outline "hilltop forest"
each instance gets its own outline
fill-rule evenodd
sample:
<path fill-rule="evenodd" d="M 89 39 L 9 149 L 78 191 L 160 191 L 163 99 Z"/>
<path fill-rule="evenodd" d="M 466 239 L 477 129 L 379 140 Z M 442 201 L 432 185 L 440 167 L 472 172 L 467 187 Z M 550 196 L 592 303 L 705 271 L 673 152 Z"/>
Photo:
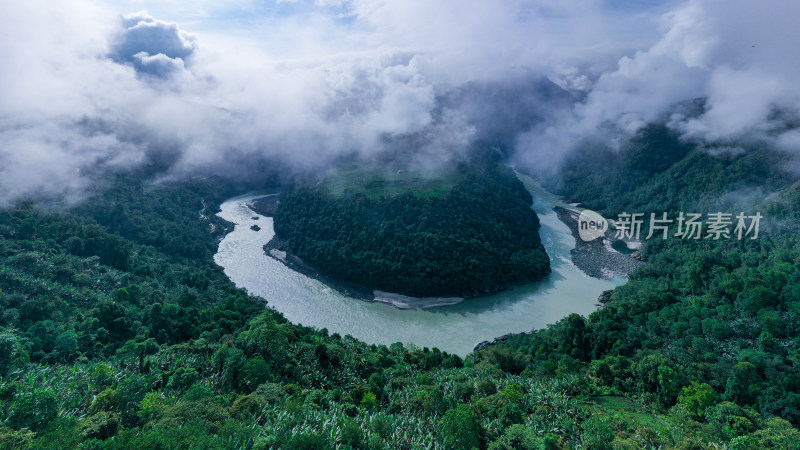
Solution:
<path fill-rule="evenodd" d="M 363 170 L 356 170 L 322 184 L 302 183 L 292 186 L 284 192 L 274 218 L 276 234 L 287 241 L 289 249 L 327 275 L 371 288 L 419 297 L 477 296 L 490 294 L 511 286 L 539 280 L 550 272 L 549 259 L 539 239 L 539 220 L 531 208 L 532 198 L 511 170 L 491 159 L 475 157 L 470 162 L 460 164 L 447 175 L 433 181 L 415 178 L 401 169 L 392 181 L 375 175 L 366 183 L 359 181 L 370 176 Z M 358 190 L 350 185 L 368 186 L 369 190 Z M 341 185 L 338 195 L 330 186 Z"/>

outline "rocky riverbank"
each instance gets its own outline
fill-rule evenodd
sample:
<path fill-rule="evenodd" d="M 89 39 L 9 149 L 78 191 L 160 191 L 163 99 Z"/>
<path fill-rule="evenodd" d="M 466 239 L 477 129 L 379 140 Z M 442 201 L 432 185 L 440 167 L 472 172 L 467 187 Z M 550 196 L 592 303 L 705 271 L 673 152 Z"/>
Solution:
<path fill-rule="evenodd" d="M 289 251 L 287 243 L 281 238 L 276 235 L 263 247 L 267 255 L 279 261 L 291 269 L 306 276 L 317 280 L 346 296 L 365 301 L 374 301 L 375 297 L 371 289 L 361 286 L 332 278 L 324 275 L 312 265 L 306 262 L 296 255 Z"/>
<path fill-rule="evenodd" d="M 616 277 L 625 277 L 643 264 L 640 259 L 641 252 L 637 251 L 629 255 L 614 250 L 614 245 L 618 240 L 611 229 L 607 230 L 605 236 L 588 242 L 581 239 L 578 230 L 578 223 L 579 211 L 558 206 L 554 208 L 559 219 L 568 226 L 576 241 L 576 246 L 571 252 L 572 261 L 580 269 L 589 276 L 602 279 L 612 279 Z"/>
<path fill-rule="evenodd" d="M 280 194 L 271 194 L 256 199 L 249 203 L 248 205 L 252 210 L 258 214 L 269 217 L 273 217 L 280 202 Z"/>
<path fill-rule="evenodd" d="M 499 345 L 504 344 L 506 340 L 512 336 L 512 334 L 508 334 L 497 337 L 490 341 L 484 341 L 477 344 L 473 349 L 474 353 L 488 347 L 495 345 Z"/>

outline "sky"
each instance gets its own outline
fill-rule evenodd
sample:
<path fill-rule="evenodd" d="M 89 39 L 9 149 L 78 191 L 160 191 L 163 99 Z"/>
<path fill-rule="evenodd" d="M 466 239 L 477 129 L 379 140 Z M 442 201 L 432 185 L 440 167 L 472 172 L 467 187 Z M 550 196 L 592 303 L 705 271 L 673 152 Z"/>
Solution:
<path fill-rule="evenodd" d="M 800 83 L 800 29 L 794 22 L 800 15 L 800 4 L 786 0 L 684 0 L 680 1 L 562 0 L 339 0 L 126 1 L 76 0 L 61 2 L 0 0 L 0 55 L 0 205 L 37 195 L 77 201 L 101 174 L 127 171 L 165 154 L 169 156 L 168 178 L 214 173 L 234 173 L 241 161 L 274 161 L 297 170 L 319 170 L 343 154 L 371 155 L 385 149 L 386 136 L 423 135 L 428 145 L 456 153 L 486 133 L 487 111 L 499 114 L 506 108 L 526 108 L 506 113 L 510 118 L 536 108 L 542 117 L 535 125 L 507 130 L 515 161 L 536 171 L 556 171 L 569 151 L 592 151 L 576 145 L 592 137 L 618 144 L 652 120 L 664 121 L 685 138 L 723 145 L 746 138 L 762 140 L 781 150 L 794 153 L 800 145 Z M 542 95 L 530 101 L 512 101 L 539 87 L 538 77 L 545 77 L 569 93 L 574 102 L 551 104 Z M 475 86 L 482 86 L 486 109 L 477 115 L 475 102 L 453 101 L 442 107 L 442 98 L 474 95 Z M 704 109 L 690 114 L 679 105 L 703 98 Z M 506 97 L 486 95 L 499 89 L 512 95 Z"/>

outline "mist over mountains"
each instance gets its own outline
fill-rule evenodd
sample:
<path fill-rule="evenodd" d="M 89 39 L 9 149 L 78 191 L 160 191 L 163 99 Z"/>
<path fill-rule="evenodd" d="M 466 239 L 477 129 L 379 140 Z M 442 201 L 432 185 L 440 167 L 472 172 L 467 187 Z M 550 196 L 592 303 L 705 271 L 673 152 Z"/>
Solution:
<path fill-rule="evenodd" d="M 158 168 L 158 179 L 211 174 L 241 175 L 259 166 L 280 165 L 288 172 L 320 170 L 342 155 L 369 156 L 393 149 L 385 144 L 403 136 L 424 136 L 420 143 L 457 154 L 470 146 L 496 147 L 521 166 L 543 173 L 557 171 L 570 151 L 618 147 L 649 122 L 661 121 L 686 139 L 733 147 L 744 138 L 795 154 L 800 144 L 800 88 L 796 84 L 800 71 L 795 55 L 800 33 L 792 20 L 800 14 L 800 5 L 776 1 L 756 10 L 746 1 L 699 0 L 626 5 L 600 0 L 486 2 L 482 1 L 297 1 L 259 6 L 246 0 L 230 5 L 132 2 L 113 4 L 88 0 L 55 5 L 38 1 L 0 4 L 6 25 L 0 30 L 0 51 L 5 55 L 0 77 L 0 205 L 30 196 L 79 200 L 87 187 L 103 175 L 151 165 Z"/>

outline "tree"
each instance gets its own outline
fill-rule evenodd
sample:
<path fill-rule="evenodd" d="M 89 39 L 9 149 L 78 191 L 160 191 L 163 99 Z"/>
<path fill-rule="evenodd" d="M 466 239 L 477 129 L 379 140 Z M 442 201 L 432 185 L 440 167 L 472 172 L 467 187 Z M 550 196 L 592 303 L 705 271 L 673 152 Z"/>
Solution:
<path fill-rule="evenodd" d="M 241 377 L 241 372 L 246 360 L 244 354 L 240 349 L 235 347 L 223 346 L 214 354 L 213 363 L 215 368 L 220 375 L 223 386 L 227 389 L 232 389 L 237 386 Z"/>
<path fill-rule="evenodd" d="M 248 391 L 252 391 L 265 382 L 272 381 L 273 377 L 268 364 L 262 358 L 253 358 L 246 361 L 241 371 L 242 384 Z"/>
<path fill-rule="evenodd" d="M 678 399 L 678 404 L 682 406 L 691 417 L 697 420 L 702 419 L 706 412 L 706 409 L 714 404 L 716 400 L 716 395 L 713 389 L 709 384 L 692 381 L 691 385 L 687 386 L 682 389 Z"/>
<path fill-rule="evenodd" d="M 323 434 L 301 433 L 291 438 L 283 447 L 288 450 L 331 450 L 333 447 L 327 437 Z"/>
<path fill-rule="evenodd" d="M 350 418 L 345 418 L 344 422 L 341 427 L 341 439 L 343 443 L 355 449 L 359 449 L 364 447 L 364 434 L 359 424 Z"/>
<path fill-rule="evenodd" d="M 475 411 L 470 407 L 460 404 L 457 408 L 448 410 L 440 420 L 439 423 L 442 442 L 445 448 L 457 450 L 470 450 L 479 448 L 480 446 L 482 427 Z"/>
<path fill-rule="evenodd" d="M 76 333 L 73 329 L 69 329 L 60 334 L 57 338 L 53 351 L 53 356 L 56 361 L 63 362 L 68 362 L 74 360 L 78 355 L 77 351 L 78 349 L 78 338 Z"/>
<path fill-rule="evenodd" d="M 20 345 L 18 336 L 12 331 L 5 330 L 0 333 L 0 376 L 4 375 L 11 367 L 17 359 L 24 360 L 27 356 Z"/>
<path fill-rule="evenodd" d="M 583 430 L 581 437 L 583 444 L 587 450 L 611 450 L 614 437 L 614 433 L 607 423 L 603 418 L 596 416 L 592 416 L 583 422 L 582 426 Z"/>
<path fill-rule="evenodd" d="M 166 386 L 173 389 L 187 389 L 199 380 L 199 374 L 194 368 L 188 367 L 178 367 L 170 377 Z"/>
<path fill-rule="evenodd" d="M 508 427 L 505 432 L 505 437 L 508 442 L 514 449 L 527 450 L 538 450 L 538 449 L 542 443 L 542 440 L 533 429 L 520 424 L 516 424 Z"/>
<path fill-rule="evenodd" d="M 716 428 L 718 434 L 726 439 L 731 439 L 735 437 L 744 435 L 754 431 L 758 428 L 758 414 L 753 410 L 749 408 L 743 408 L 731 402 L 723 401 L 717 405 L 706 408 L 705 416 L 706 420 Z"/>
<path fill-rule="evenodd" d="M 633 366 L 633 371 L 636 381 L 636 387 L 639 392 L 654 394 L 660 405 L 664 407 L 672 405 L 676 398 L 678 393 L 678 386 L 676 382 L 677 375 L 670 362 L 660 351 L 646 356 Z"/>

